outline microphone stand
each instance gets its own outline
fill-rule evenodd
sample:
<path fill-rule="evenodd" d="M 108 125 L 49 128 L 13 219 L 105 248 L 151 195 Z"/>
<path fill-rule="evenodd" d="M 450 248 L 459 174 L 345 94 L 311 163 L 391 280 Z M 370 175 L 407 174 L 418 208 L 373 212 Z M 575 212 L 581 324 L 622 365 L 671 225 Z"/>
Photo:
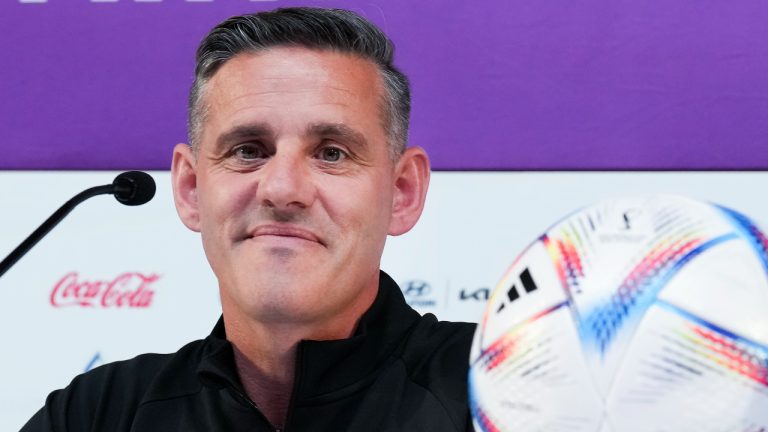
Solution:
<path fill-rule="evenodd" d="M 79 204 L 87 199 L 97 195 L 115 193 L 116 185 L 110 184 L 108 185 L 98 186 L 87 189 L 76 195 L 65 203 L 49 217 L 18 246 L 0 263 L 0 277 L 22 257 L 47 234 L 67 215 Z"/>

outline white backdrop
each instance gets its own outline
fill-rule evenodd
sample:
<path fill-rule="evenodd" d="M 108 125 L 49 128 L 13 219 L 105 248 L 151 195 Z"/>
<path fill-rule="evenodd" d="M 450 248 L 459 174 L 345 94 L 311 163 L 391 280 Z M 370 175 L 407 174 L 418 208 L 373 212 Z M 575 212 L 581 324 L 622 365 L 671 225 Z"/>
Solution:
<path fill-rule="evenodd" d="M 108 196 L 96 197 L 82 204 L 0 280 L 0 337 L 4 342 L 0 365 L 0 430 L 16 430 L 40 407 L 49 392 L 66 385 L 73 376 L 97 365 L 147 352 L 173 352 L 188 341 L 206 336 L 220 315 L 216 282 L 206 262 L 197 234 L 189 232 L 178 220 L 173 207 L 168 172 L 152 172 L 158 184 L 157 198 L 142 207 L 124 207 Z M 725 205 L 746 214 L 763 227 L 768 226 L 768 203 L 762 191 L 768 183 L 767 172 L 603 173 L 466 173 L 434 173 L 424 216 L 412 232 L 388 241 L 381 267 L 400 283 L 408 299 L 420 312 L 432 312 L 446 320 L 477 321 L 488 293 L 518 253 L 549 226 L 576 209 L 610 197 L 666 193 L 684 195 Z M 0 259 L 8 253 L 62 203 L 86 187 L 110 183 L 118 172 L 0 172 Z"/>

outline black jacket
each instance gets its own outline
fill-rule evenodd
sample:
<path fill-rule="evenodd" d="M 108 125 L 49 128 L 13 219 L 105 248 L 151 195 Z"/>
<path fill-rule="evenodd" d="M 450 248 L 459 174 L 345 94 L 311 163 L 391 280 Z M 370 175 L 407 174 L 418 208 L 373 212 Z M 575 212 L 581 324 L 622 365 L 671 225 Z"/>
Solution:
<path fill-rule="evenodd" d="M 354 335 L 350 339 L 330 341 L 303 341 L 299 344 L 294 388 L 284 431 L 433 431 L 472 431 L 467 399 L 467 372 L 474 324 L 439 322 L 430 313 L 422 317 L 407 305 L 396 283 L 382 271 L 378 296 L 373 305 L 363 316 Z M 223 321 L 219 320 L 210 337 L 186 345 L 174 354 L 145 354 L 130 360 L 108 364 L 76 377 L 68 387 L 51 393 L 42 409 L 23 427 L 21 431 L 130 431 L 141 432 L 166 431 L 273 431 L 271 426 L 246 395 L 235 370 L 232 348 L 226 339 Z"/>

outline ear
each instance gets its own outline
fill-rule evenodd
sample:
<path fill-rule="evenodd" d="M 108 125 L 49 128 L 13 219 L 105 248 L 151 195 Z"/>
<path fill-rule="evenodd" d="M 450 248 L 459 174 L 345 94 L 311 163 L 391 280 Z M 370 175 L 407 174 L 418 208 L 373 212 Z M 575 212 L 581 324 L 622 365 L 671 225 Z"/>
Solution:
<path fill-rule="evenodd" d="M 397 162 L 395 169 L 392 215 L 389 226 L 388 233 L 395 236 L 408 232 L 417 222 L 423 210 L 430 177 L 430 166 L 428 157 L 425 151 L 419 147 L 412 147 L 407 149 Z"/>
<path fill-rule="evenodd" d="M 197 194 L 197 188 L 196 159 L 190 146 L 186 144 L 177 144 L 174 149 L 171 171 L 172 184 L 175 206 L 178 214 L 183 223 L 190 229 L 197 232 L 200 232 L 200 225 Z"/>

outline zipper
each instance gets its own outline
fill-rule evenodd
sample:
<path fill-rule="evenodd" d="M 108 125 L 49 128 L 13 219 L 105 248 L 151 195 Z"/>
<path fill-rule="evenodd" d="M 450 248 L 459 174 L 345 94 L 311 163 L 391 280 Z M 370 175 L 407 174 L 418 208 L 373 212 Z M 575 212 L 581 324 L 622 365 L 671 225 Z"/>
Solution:
<path fill-rule="evenodd" d="M 301 365 L 303 351 L 303 347 L 299 343 L 297 350 L 294 374 L 294 381 L 291 396 L 284 420 L 284 426 L 280 428 L 275 427 L 266 417 L 256 404 L 247 395 L 240 391 L 235 387 L 231 385 L 228 387 L 249 406 L 256 411 L 270 428 L 272 428 L 273 432 L 287 432 L 287 425 L 291 418 L 292 409 L 295 403 L 300 377 Z"/>
<path fill-rule="evenodd" d="M 230 389 L 237 395 L 249 406 L 256 411 L 259 415 L 271 429 L 275 432 L 285 432 L 285 428 L 280 429 L 274 426 L 266 417 L 261 411 L 257 405 L 248 396 L 241 392 L 236 388 L 230 385 Z"/>
<path fill-rule="evenodd" d="M 294 370 L 294 379 L 290 398 L 284 421 L 284 426 L 282 430 L 276 432 L 286 432 L 287 426 L 291 420 L 291 416 L 295 402 L 298 393 L 299 383 L 301 379 L 301 368 L 303 356 L 303 347 L 300 341 L 297 346 Z"/>

